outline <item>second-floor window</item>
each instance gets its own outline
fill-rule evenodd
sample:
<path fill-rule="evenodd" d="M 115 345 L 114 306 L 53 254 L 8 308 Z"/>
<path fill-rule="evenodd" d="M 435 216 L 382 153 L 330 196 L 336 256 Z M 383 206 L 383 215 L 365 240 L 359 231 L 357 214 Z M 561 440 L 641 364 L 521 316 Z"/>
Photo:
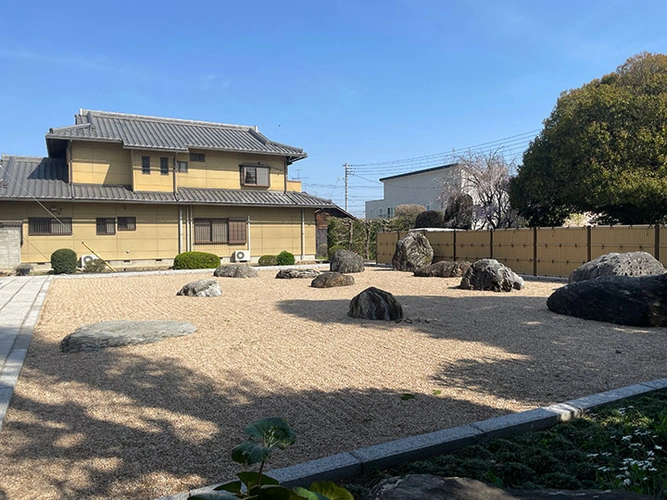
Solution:
<path fill-rule="evenodd" d="M 255 166 L 241 165 L 241 182 L 242 186 L 270 187 L 270 167 L 266 166 Z"/>
<path fill-rule="evenodd" d="M 165 157 L 160 157 L 160 174 L 163 175 L 168 175 L 169 173 L 169 158 Z"/>
<path fill-rule="evenodd" d="M 187 173 L 188 171 L 188 163 L 185 161 L 177 161 L 176 164 L 176 170 L 181 173 Z"/>
<path fill-rule="evenodd" d="M 142 156 L 141 158 L 142 174 L 150 174 L 150 156 Z"/>
<path fill-rule="evenodd" d="M 203 153 L 190 153 L 190 161 L 193 162 L 205 162 L 205 154 Z"/>

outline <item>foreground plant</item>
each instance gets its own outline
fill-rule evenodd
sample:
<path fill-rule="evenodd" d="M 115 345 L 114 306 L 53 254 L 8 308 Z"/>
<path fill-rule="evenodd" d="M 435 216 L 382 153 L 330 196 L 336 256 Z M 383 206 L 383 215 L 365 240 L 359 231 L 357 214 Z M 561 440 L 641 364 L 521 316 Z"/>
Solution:
<path fill-rule="evenodd" d="M 295 443 L 296 437 L 295 432 L 283 418 L 266 418 L 247 425 L 243 431 L 250 437 L 232 450 L 232 460 L 245 466 L 260 464 L 258 472 L 250 471 L 244 471 L 237 474 L 238 479 L 220 485 L 211 492 L 190 496 L 188 500 L 212 500 L 234 498 L 253 500 L 354 500 L 352 495 L 344 488 L 336 485 L 331 482 L 314 482 L 309 489 L 301 487 L 290 489 L 281 485 L 277 480 L 263 474 L 265 464 L 274 450 L 287 448 Z"/>

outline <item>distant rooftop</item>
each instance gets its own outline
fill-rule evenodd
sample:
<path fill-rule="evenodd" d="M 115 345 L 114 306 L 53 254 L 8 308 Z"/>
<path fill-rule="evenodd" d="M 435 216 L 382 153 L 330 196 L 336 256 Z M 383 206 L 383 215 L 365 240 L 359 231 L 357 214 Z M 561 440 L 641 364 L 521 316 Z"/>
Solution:
<path fill-rule="evenodd" d="M 428 173 L 454 167 L 458 165 L 458 163 L 454 163 L 450 164 L 440 166 L 428 168 L 426 169 L 404 173 L 378 179 L 382 182 L 389 180 L 417 175 Z"/>

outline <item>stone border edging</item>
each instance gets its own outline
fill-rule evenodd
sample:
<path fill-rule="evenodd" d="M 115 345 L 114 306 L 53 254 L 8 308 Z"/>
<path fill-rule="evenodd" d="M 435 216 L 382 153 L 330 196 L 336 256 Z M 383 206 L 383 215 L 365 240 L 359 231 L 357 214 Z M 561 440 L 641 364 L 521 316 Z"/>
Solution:
<path fill-rule="evenodd" d="M 474 423 L 391 441 L 313 460 L 299 464 L 269 471 L 266 474 L 278 480 L 287 487 L 302 486 L 309 486 L 312 482 L 326 480 L 336 481 L 409 461 L 424 459 L 435 455 L 449 453 L 464 447 L 487 439 L 508 437 L 520 433 L 545 429 L 559 423 L 579 417 L 586 411 L 631 397 L 658 391 L 667 390 L 667 378 L 641 383 L 523 412 L 496 417 Z M 220 483 L 183 493 L 162 497 L 156 500 L 186 500 L 190 495 L 211 492 Z"/>

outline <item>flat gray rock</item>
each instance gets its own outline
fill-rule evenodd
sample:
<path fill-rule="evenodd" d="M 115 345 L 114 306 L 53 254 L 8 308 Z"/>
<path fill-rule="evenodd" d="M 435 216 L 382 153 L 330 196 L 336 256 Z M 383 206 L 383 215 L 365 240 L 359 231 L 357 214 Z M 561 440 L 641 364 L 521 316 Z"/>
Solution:
<path fill-rule="evenodd" d="M 362 272 L 365 270 L 363 258 L 354 252 L 349 250 L 342 249 L 336 251 L 332 257 L 330 264 L 330 271 L 342 273 L 353 273 Z"/>
<path fill-rule="evenodd" d="M 440 261 L 414 271 L 414 276 L 419 277 L 462 277 L 472 264 L 467 261 L 454 262 L 450 261 Z"/>
<path fill-rule="evenodd" d="M 637 277 L 663 274 L 667 271 L 660 261 L 656 260 L 652 255 L 646 252 L 628 252 L 624 253 L 612 253 L 606 254 L 583 264 L 573 271 L 570 275 L 568 281 L 570 283 L 588 280 L 603 276 L 628 276 Z"/>
<path fill-rule="evenodd" d="M 232 264 L 219 266 L 214 272 L 214 276 L 219 277 L 247 278 L 258 277 L 258 272 L 254 267 L 246 265 Z"/>
<path fill-rule="evenodd" d="M 220 296 L 222 293 L 220 285 L 217 280 L 211 279 L 203 279 L 184 285 L 176 295 L 181 296 L 208 297 Z"/>
<path fill-rule="evenodd" d="M 513 290 L 521 290 L 524 286 L 524 280 L 510 269 L 501 263 L 494 259 L 481 259 L 472 264 L 463 276 L 459 288 L 473 290 L 483 290 L 499 292 L 510 292 Z"/>
<path fill-rule="evenodd" d="M 354 277 L 336 272 L 324 272 L 315 278 L 311 283 L 311 287 L 320 288 L 326 288 L 342 286 L 352 286 L 355 282 Z"/>
<path fill-rule="evenodd" d="M 165 320 L 133 321 L 120 321 L 105 321 L 81 327 L 63 339 L 60 345 L 62 352 L 77 352 L 96 351 L 104 348 L 155 342 L 171 337 L 190 335 L 196 331 L 196 327 L 190 323 L 177 321 Z"/>
<path fill-rule="evenodd" d="M 276 275 L 276 279 L 304 279 L 308 278 L 313 279 L 320 275 L 319 271 L 312 269 L 281 269 Z"/>
<path fill-rule="evenodd" d="M 424 474 L 411 474 L 401 477 L 394 477 L 383 480 L 374 487 L 367 499 L 372 500 L 506 500 L 526 499 L 542 500 L 574 498 L 579 499 L 620 500 L 646 500 L 654 497 L 622 490 L 557 490 L 553 489 L 529 490 L 504 489 L 471 479 L 463 478 L 446 478 Z"/>

